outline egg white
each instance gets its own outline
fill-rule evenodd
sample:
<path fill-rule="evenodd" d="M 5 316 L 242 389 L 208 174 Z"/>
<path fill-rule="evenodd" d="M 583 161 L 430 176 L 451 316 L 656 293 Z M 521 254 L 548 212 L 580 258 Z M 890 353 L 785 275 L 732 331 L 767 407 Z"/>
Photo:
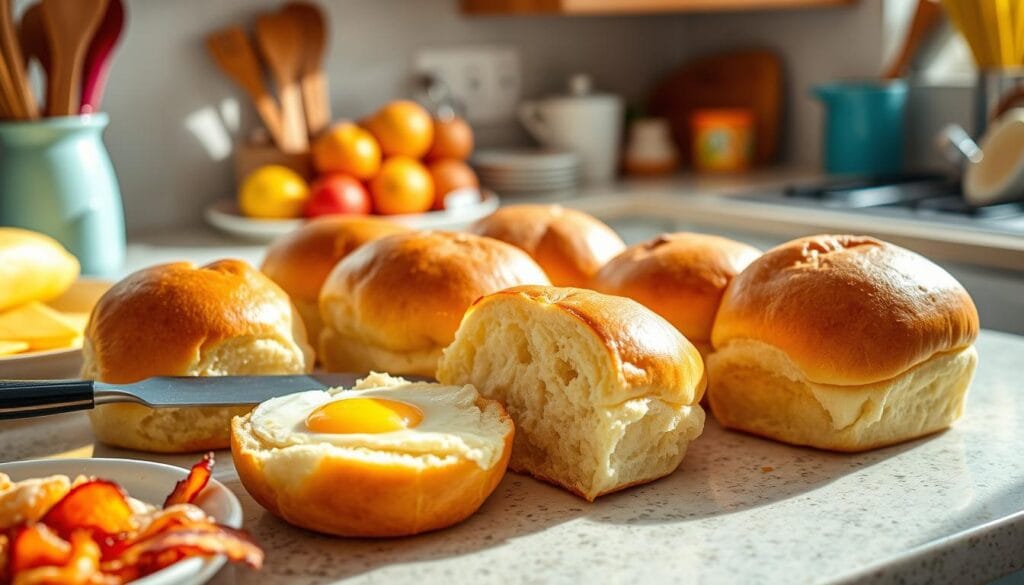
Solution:
<path fill-rule="evenodd" d="M 410 383 L 403 379 L 379 374 L 373 374 L 357 383 L 355 389 L 332 389 L 328 391 L 309 391 L 273 398 L 256 406 L 249 421 L 252 431 L 266 447 L 281 448 L 304 445 L 322 445 L 348 449 L 361 449 L 411 455 L 457 456 L 472 460 L 485 470 L 496 464 L 502 455 L 507 428 L 494 415 L 486 416 L 475 404 L 480 396 L 474 386 L 446 386 L 424 383 Z M 382 433 L 319 433 L 310 431 L 305 420 L 314 410 L 329 402 L 357 397 L 373 397 L 404 402 L 419 408 L 423 414 L 423 420 L 414 428 Z"/>

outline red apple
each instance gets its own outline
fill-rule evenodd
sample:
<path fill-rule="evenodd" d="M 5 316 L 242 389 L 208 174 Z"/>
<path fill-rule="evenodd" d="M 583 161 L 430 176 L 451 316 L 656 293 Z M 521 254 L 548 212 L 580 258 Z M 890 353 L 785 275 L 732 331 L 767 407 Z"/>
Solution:
<path fill-rule="evenodd" d="M 305 217 L 316 217 L 324 215 L 336 215 L 340 214 L 357 215 L 365 215 L 371 213 L 371 199 L 369 193 L 361 182 L 355 178 L 345 174 L 335 173 L 322 176 L 311 185 L 309 199 L 304 209 Z"/>

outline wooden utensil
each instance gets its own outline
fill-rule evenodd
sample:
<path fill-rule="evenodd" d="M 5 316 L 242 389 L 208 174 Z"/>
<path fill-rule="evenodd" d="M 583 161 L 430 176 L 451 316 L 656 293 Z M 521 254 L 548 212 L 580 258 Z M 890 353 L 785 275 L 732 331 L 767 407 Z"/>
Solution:
<path fill-rule="evenodd" d="M 650 109 L 653 114 L 668 118 L 684 161 L 692 161 L 692 133 L 690 123 L 691 114 L 695 109 L 710 108 L 743 108 L 753 112 L 755 119 L 755 164 L 762 165 L 772 163 L 778 154 L 782 103 L 782 62 L 775 53 L 765 50 L 746 50 L 703 57 L 687 63 L 670 75 L 657 86 L 651 96 Z"/>
<path fill-rule="evenodd" d="M 285 12 L 262 14 L 255 21 L 256 41 L 264 60 L 275 81 L 282 112 L 282 142 L 280 146 L 284 152 L 303 152 L 308 150 L 309 143 L 305 124 L 299 80 L 303 71 L 304 61 L 302 30 L 298 20 Z"/>
<path fill-rule="evenodd" d="M 86 55 L 82 81 L 80 113 L 87 113 L 99 111 L 115 46 L 120 38 L 123 30 L 124 20 L 124 8 L 122 0 L 109 0 L 109 4 L 105 14 Z"/>
<path fill-rule="evenodd" d="M 919 0 L 900 51 L 882 75 L 882 79 L 896 79 L 905 74 L 918 50 L 924 42 L 938 26 L 942 19 L 942 6 L 933 0 Z"/>
<path fill-rule="evenodd" d="M 44 23 L 40 4 L 32 4 L 22 15 L 18 31 L 18 37 L 27 69 L 29 61 L 34 57 L 45 71 L 50 71 L 50 60 L 49 43 Z"/>
<path fill-rule="evenodd" d="M 316 136 L 330 123 L 331 117 L 328 87 L 326 77 L 322 69 L 322 62 L 327 40 L 326 24 L 321 10 L 314 4 L 303 1 L 295 1 L 286 5 L 284 11 L 299 21 L 302 32 L 304 61 L 300 81 L 307 130 L 310 137 Z"/>
<path fill-rule="evenodd" d="M 10 0 L 0 0 L 0 49 L 14 93 L 12 104 L 16 102 L 18 108 L 26 119 L 37 119 L 39 115 L 39 108 L 30 88 L 24 65 L 24 61 L 13 21 L 12 9 Z"/>
<path fill-rule="evenodd" d="M 42 0 L 43 19 L 47 30 L 50 44 L 51 64 L 49 83 L 52 88 L 48 93 L 52 100 L 48 105 L 48 114 L 56 116 L 75 115 L 79 113 L 82 66 L 91 41 L 106 12 L 108 0 Z"/>
<path fill-rule="evenodd" d="M 206 40 L 206 47 L 215 62 L 222 71 L 249 95 L 260 117 L 278 148 L 283 148 L 284 141 L 281 112 L 273 97 L 268 93 L 263 83 L 261 66 L 249 38 L 241 27 L 232 27 L 210 34 Z"/>

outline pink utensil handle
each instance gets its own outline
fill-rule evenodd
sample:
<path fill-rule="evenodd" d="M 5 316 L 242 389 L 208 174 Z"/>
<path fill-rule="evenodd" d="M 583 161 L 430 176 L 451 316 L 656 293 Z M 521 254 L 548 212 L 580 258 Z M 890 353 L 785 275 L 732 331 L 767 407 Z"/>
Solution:
<path fill-rule="evenodd" d="M 110 0 L 107 10 L 90 46 L 84 64 L 84 73 L 82 80 L 80 113 L 84 114 L 99 111 L 114 49 L 122 33 L 124 24 L 124 8 L 122 0 Z"/>

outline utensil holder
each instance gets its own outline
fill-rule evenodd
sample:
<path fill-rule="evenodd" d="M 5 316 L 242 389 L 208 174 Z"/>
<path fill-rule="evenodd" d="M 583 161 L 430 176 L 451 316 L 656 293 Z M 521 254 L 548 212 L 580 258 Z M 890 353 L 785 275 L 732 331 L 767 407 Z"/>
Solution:
<path fill-rule="evenodd" d="M 102 134 L 110 120 L 105 113 L 87 115 L 49 118 L 35 121 L 0 123 L 0 224 L 34 230 L 54 237 L 79 259 L 84 275 L 113 276 L 123 267 L 125 254 L 125 228 L 121 196 L 114 169 L 102 139 Z"/>
<path fill-rule="evenodd" d="M 907 96 L 907 86 L 904 82 L 848 81 L 813 87 L 813 93 L 826 107 L 824 144 L 825 148 L 824 162 L 826 171 L 833 174 L 858 174 L 877 175 L 897 173 L 902 170 L 904 158 L 904 115 Z"/>
<path fill-rule="evenodd" d="M 234 160 L 236 183 L 240 185 L 248 175 L 261 167 L 268 165 L 281 165 L 294 171 L 307 180 L 313 179 L 314 173 L 312 158 L 310 152 L 298 153 L 285 153 L 272 144 L 267 144 L 248 142 L 240 142 L 235 145 Z"/>

